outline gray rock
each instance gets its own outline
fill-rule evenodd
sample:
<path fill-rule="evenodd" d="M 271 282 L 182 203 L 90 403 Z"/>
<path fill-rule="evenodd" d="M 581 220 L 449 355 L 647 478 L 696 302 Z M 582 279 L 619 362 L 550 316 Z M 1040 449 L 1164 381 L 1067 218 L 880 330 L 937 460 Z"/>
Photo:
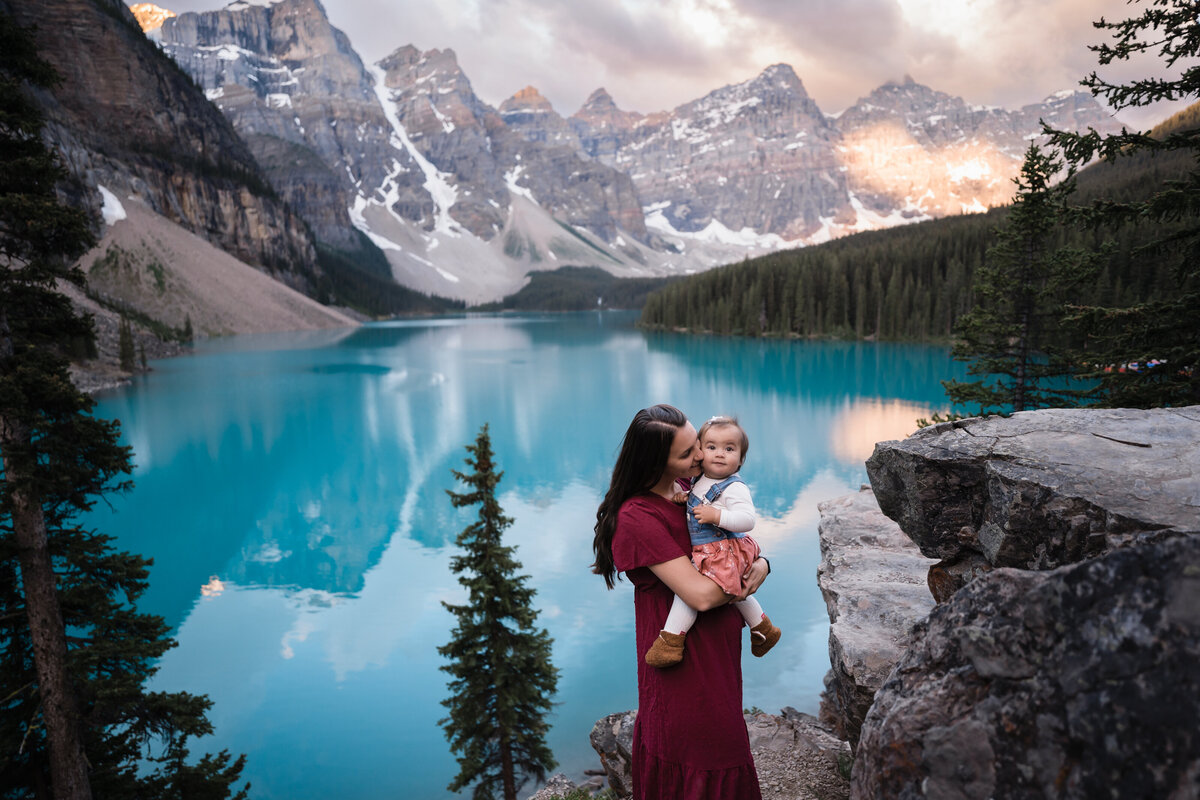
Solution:
<path fill-rule="evenodd" d="M 911 626 L 927 615 L 934 605 L 925 581 L 932 560 L 925 558 L 894 522 L 883 516 L 870 489 L 864 486 L 859 493 L 820 503 L 819 533 L 822 558 L 817 578 L 830 616 L 829 648 L 832 671 L 827 679 L 825 711 L 836 723 L 835 727 L 854 746 L 858 744 L 859 730 L 877 689 L 881 686 L 904 651 Z"/>
<path fill-rule="evenodd" d="M 148 41 L 137 32 L 135 18 L 122 3 L 96 3 L 71 0 L 49 4 L 27 0 L 13 0 L 4 5 L 16 24 L 30 29 L 39 55 L 55 69 L 62 81 L 34 98 L 46 119 L 45 139 L 55 148 L 72 179 L 61 184 L 69 199 L 99 219 L 102 200 L 96 184 L 103 185 L 120 198 L 133 195 L 150 208 L 250 265 L 265 269 L 279 280 L 310 294 L 316 294 L 317 273 L 316 250 L 301 218 L 263 190 L 265 183 L 253 156 L 234 129 L 185 76 L 164 62 Z"/>
<path fill-rule="evenodd" d="M 1200 407 L 1146 410 L 1060 409 L 1023 412 L 1008 418 L 976 418 L 924 428 L 903 441 L 879 442 L 866 467 L 881 508 L 915 541 L 926 556 L 945 559 L 968 578 L 982 571 L 979 555 L 991 566 L 1048 569 L 1079 561 L 1134 542 L 1153 541 L 1180 534 L 1200 532 Z"/>
<path fill-rule="evenodd" d="M 618 797 L 626 797 L 632 794 L 631 768 L 633 727 L 636 720 L 637 711 L 633 710 L 609 715 L 596 722 L 590 734 L 590 743 L 599 755 L 608 778 L 608 785 Z"/>
<path fill-rule="evenodd" d="M 1129 545 L 1084 562 L 1047 571 L 996 570 L 969 583 L 914 630 L 914 643 L 878 694 L 864 724 L 854 766 L 852 798 L 1000 798 L 1015 797 L 1096 798 L 1200 798 L 1200 632 L 1200 535 L 1182 534 L 1163 541 Z"/>
<path fill-rule="evenodd" d="M 556 773 L 549 778 L 544 786 L 528 797 L 527 800 L 553 800 L 563 797 L 578 788 L 575 783 L 561 773 Z"/>
<path fill-rule="evenodd" d="M 390 129 L 361 60 L 343 32 L 330 24 L 317 0 L 286 0 L 270 6 L 244 5 L 200 13 L 183 13 L 164 22 L 159 39 L 165 52 L 197 81 L 247 142 L 277 192 L 308 222 L 319 240 L 348 252 L 360 249 L 348 212 L 356 181 L 372 187 L 382 183 L 392 159 L 404 157 L 388 145 Z"/>
<path fill-rule="evenodd" d="M 756 766 L 764 800 L 841 800 L 848 797 L 850 753 L 849 745 L 811 715 L 784 708 L 780 716 L 763 713 L 745 715 L 751 750 Z M 591 744 L 599 755 L 609 777 L 609 786 L 618 798 L 630 797 L 632 792 L 631 767 L 632 735 L 637 714 L 635 710 L 610 715 L 598 721 L 592 729 Z"/>
<path fill-rule="evenodd" d="M 746 716 L 751 749 L 759 779 L 763 800 L 843 800 L 849 796 L 848 774 L 852 759 L 849 745 L 815 718 L 789 707 L 783 709 L 779 716 L 762 713 Z"/>

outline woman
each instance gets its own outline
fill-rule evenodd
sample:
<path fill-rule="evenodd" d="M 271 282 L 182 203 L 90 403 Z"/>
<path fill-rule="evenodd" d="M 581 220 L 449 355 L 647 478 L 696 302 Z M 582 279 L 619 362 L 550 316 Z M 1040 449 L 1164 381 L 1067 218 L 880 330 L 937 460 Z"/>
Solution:
<path fill-rule="evenodd" d="M 637 800 L 761 800 L 742 710 L 740 657 L 743 619 L 718 585 L 694 569 L 690 557 L 691 547 L 683 508 L 671 501 L 678 480 L 699 474 L 697 433 L 681 411 L 665 404 L 638 411 L 625 434 L 608 492 L 598 510 L 594 544 L 596 560 L 593 568 L 612 589 L 618 572 L 625 572 L 634 586 L 639 697 L 639 711 L 633 735 L 633 797 Z M 688 636 L 688 656 L 679 666 L 661 670 L 647 665 L 641 656 L 652 646 L 675 595 L 702 612 Z M 756 590 L 770 569 L 765 560 L 759 558 L 750 567 L 746 584 Z"/>

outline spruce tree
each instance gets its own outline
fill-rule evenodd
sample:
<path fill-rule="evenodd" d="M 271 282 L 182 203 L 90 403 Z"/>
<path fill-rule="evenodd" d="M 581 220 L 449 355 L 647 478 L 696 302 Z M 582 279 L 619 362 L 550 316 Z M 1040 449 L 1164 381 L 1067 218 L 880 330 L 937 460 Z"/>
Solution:
<path fill-rule="evenodd" d="M 1088 376 L 1099 381 L 1098 395 L 1102 405 L 1138 407 L 1179 406 L 1200 403 L 1200 255 L 1200 127 L 1193 124 L 1162 137 L 1126 131 L 1101 137 L 1094 129 L 1082 134 L 1046 129 L 1071 164 L 1084 164 L 1098 157 L 1111 162 L 1145 153 L 1156 155 L 1178 150 L 1191 155 L 1191 169 L 1177 179 L 1165 182 L 1150 198 L 1130 201 L 1100 200 L 1079 212 L 1083 221 L 1112 227 L 1126 223 L 1157 228 L 1161 235 L 1134 255 L 1143 265 L 1166 259 L 1172 270 L 1175 286 L 1168 297 L 1123 307 L 1088 306 L 1075 308 L 1071 319 L 1088 339 L 1088 358 L 1096 367 Z M 1102 66 L 1147 53 L 1159 55 L 1168 69 L 1180 69 L 1175 77 L 1142 79 L 1123 84 L 1109 83 L 1094 72 L 1080 82 L 1115 109 L 1144 106 L 1161 100 L 1200 99 L 1200 18 L 1194 0 L 1151 0 L 1140 15 L 1115 23 L 1101 19 L 1093 26 L 1111 33 L 1112 42 L 1091 46 Z"/>
<path fill-rule="evenodd" d="M 121 369 L 126 372 L 133 372 L 136 366 L 135 357 L 136 353 L 131 324 L 123 314 L 118 323 L 118 343 L 119 361 Z"/>
<path fill-rule="evenodd" d="M 996 238 L 975 278 L 975 306 L 959 320 L 952 357 L 969 363 L 968 374 L 982 377 L 974 382 L 942 381 L 948 395 L 955 404 L 978 404 L 978 414 L 1078 405 L 1084 390 L 1069 384 L 1075 368 L 1071 355 L 1063 346 L 1060 324 L 1065 300 L 1085 278 L 1094 260 L 1077 248 L 1052 247 L 1062 198 L 1072 190 L 1070 181 L 1053 183 L 1061 164 L 1031 144 L 1016 182 L 1017 192 L 1005 223 L 997 231 Z"/>
<path fill-rule="evenodd" d="M 451 560 L 451 568 L 468 592 L 468 602 L 462 605 L 443 604 L 458 619 L 450 641 L 437 651 L 451 661 L 440 668 L 451 675 L 450 696 L 443 702 L 450 714 L 440 722 L 461 769 L 448 788 L 456 792 L 474 784 L 474 800 L 490 800 L 499 791 L 504 800 L 516 800 L 517 791 L 530 777 L 540 782 L 555 763 L 546 742 L 547 718 L 556 689 L 558 672 L 550 660 L 552 640 L 546 630 L 535 628 L 537 613 L 532 604 L 536 591 L 525 584 L 529 576 L 517 574 L 522 565 L 514 559 L 514 548 L 503 544 L 502 533 L 511 523 L 496 500 L 496 487 L 504 473 L 496 471 L 487 425 L 483 426 L 473 445 L 467 445 L 470 473 L 452 472 L 469 490 L 460 494 L 447 490 L 454 508 L 479 505 L 478 519 L 459 534 L 456 543 L 464 552 Z"/>
<path fill-rule="evenodd" d="M 119 443 L 117 424 L 91 416 L 93 402 L 70 383 L 66 353 L 82 338 L 91 341 L 91 326 L 54 287 L 59 279 L 83 285 L 82 271 L 71 265 L 92 242 L 87 215 L 58 201 L 56 186 L 66 175 L 41 139 L 42 118 L 26 87 L 51 87 L 58 78 L 39 57 L 26 33 L 0 12 L 0 454 L 4 468 L 0 488 L 0 797 L 226 798 L 243 765 L 225 752 L 190 765 L 184 761 L 188 738 L 208 733 L 207 698 L 145 691 L 154 661 L 173 644 L 162 619 L 137 613 L 134 603 L 146 586 L 146 560 L 112 549 L 109 538 L 79 526 L 78 519 L 102 493 L 127 488 L 131 452 Z M 152 738 L 163 742 L 160 768 L 148 773 L 140 766 Z"/>

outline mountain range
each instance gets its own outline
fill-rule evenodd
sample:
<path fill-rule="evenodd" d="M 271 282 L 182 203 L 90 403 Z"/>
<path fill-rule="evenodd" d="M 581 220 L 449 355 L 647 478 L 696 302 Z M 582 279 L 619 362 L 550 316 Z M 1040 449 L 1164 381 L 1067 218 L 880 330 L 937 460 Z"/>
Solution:
<path fill-rule="evenodd" d="M 817 243 L 850 233 L 983 209 L 1009 201 L 1024 151 L 1040 135 L 1040 119 L 1059 128 L 1113 131 L 1122 127 L 1088 93 L 1067 91 L 1017 110 L 975 106 L 905 78 L 880 87 L 836 116 L 822 111 L 789 65 L 776 63 L 749 81 L 724 87 L 669 111 L 646 114 L 622 110 L 605 90 L 597 89 L 577 112 L 565 118 L 532 86 L 492 108 L 475 94 L 453 51 L 402 46 L 375 64 L 366 65 L 317 0 L 236 1 L 217 11 L 178 14 L 147 4 L 132 7 L 146 39 L 133 43 L 125 25 L 109 25 L 99 46 L 78 0 L 64 0 L 34 14 L 40 28 L 72 30 L 74 45 L 47 39 L 47 48 L 61 47 L 56 66 L 78 62 L 74 97 L 54 100 L 54 136 L 93 206 L 96 186 L 144 201 L 151 209 L 310 295 L 320 295 L 323 277 L 314 252 L 324 247 L 365 265 L 385 263 L 396 283 L 430 294 L 482 303 L 517 290 L 529 271 L 572 265 L 599 266 L 618 276 L 682 275 L 780 248 Z M 82 49 L 119 49 L 121 57 L 90 73 Z M 155 147 L 145 148 L 112 104 L 125 101 Z M 195 185 L 180 195 L 197 163 L 202 178 L 226 180 L 223 191 Z M 111 18 L 134 19 L 118 0 L 96 0 Z M 153 65 L 148 42 L 169 56 L 177 71 Z M 42 5 L 0 0 L 0 4 L 33 9 Z"/>

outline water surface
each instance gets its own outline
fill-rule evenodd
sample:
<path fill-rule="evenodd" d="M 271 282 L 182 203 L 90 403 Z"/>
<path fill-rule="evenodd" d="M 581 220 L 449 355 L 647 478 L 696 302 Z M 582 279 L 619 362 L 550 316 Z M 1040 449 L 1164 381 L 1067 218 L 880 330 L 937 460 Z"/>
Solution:
<path fill-rule="evenodd" d="M 637 331 L 628 312 L 561 315 L 439 318 L 376 324 L 343 331 L 232 338 L 200 344 L 192 356 L 159 362 L 131 387 L 99 397 L 98 414 L 121 419 L 124 441 L 135 448 L 135 490 L 97 509 L 91 522 L 156 562 L 142 608 L 165 616 L 180 644 L 163 658 L 155 688 L 207 693 L 217 734 L 193 748 L 246 753 L 255 798 L 444 798 L 457 768 L 439 727 L 446 680 L 436 648 L 448 641 L 453 620 L 441 602 L 463 602 L 466 594 L 448 567 L 457 533 L 474 519 L 475 509 L 454 510 L 446 496 L 481 425 L 489 424 L 502 479 L 499 500 L 515 522 L 506 534 L 538 594 L 539 621 L 554 637 L 553 658 L 561 673 L 550 741 L 562 770 L 576 779 L 599 763 L 587 740 L 595 719 L 636 705 L 632 588 L 624 581 L 612 593 L 589 571 L 593 519 L 624 429 L 637 409 L 656 402 L 673 403 L 699 422 L 716 413 L 738 415 L 751 438 L 745 477 L 762 518 L 754 534 L 773 563 L 773 574 L 758 596 L 785 638 L 765 659 L 745 658 L 745 706 L 815 712 L 827 663 L 827 615 L 816 584 L 818 502 L 859 488 L 873 441 L 907 434 L 914 418 L 945 406 L 939 379 L 964 375 L 943 348 L 892 344 L 791 342 L 695 337 Z"/>

